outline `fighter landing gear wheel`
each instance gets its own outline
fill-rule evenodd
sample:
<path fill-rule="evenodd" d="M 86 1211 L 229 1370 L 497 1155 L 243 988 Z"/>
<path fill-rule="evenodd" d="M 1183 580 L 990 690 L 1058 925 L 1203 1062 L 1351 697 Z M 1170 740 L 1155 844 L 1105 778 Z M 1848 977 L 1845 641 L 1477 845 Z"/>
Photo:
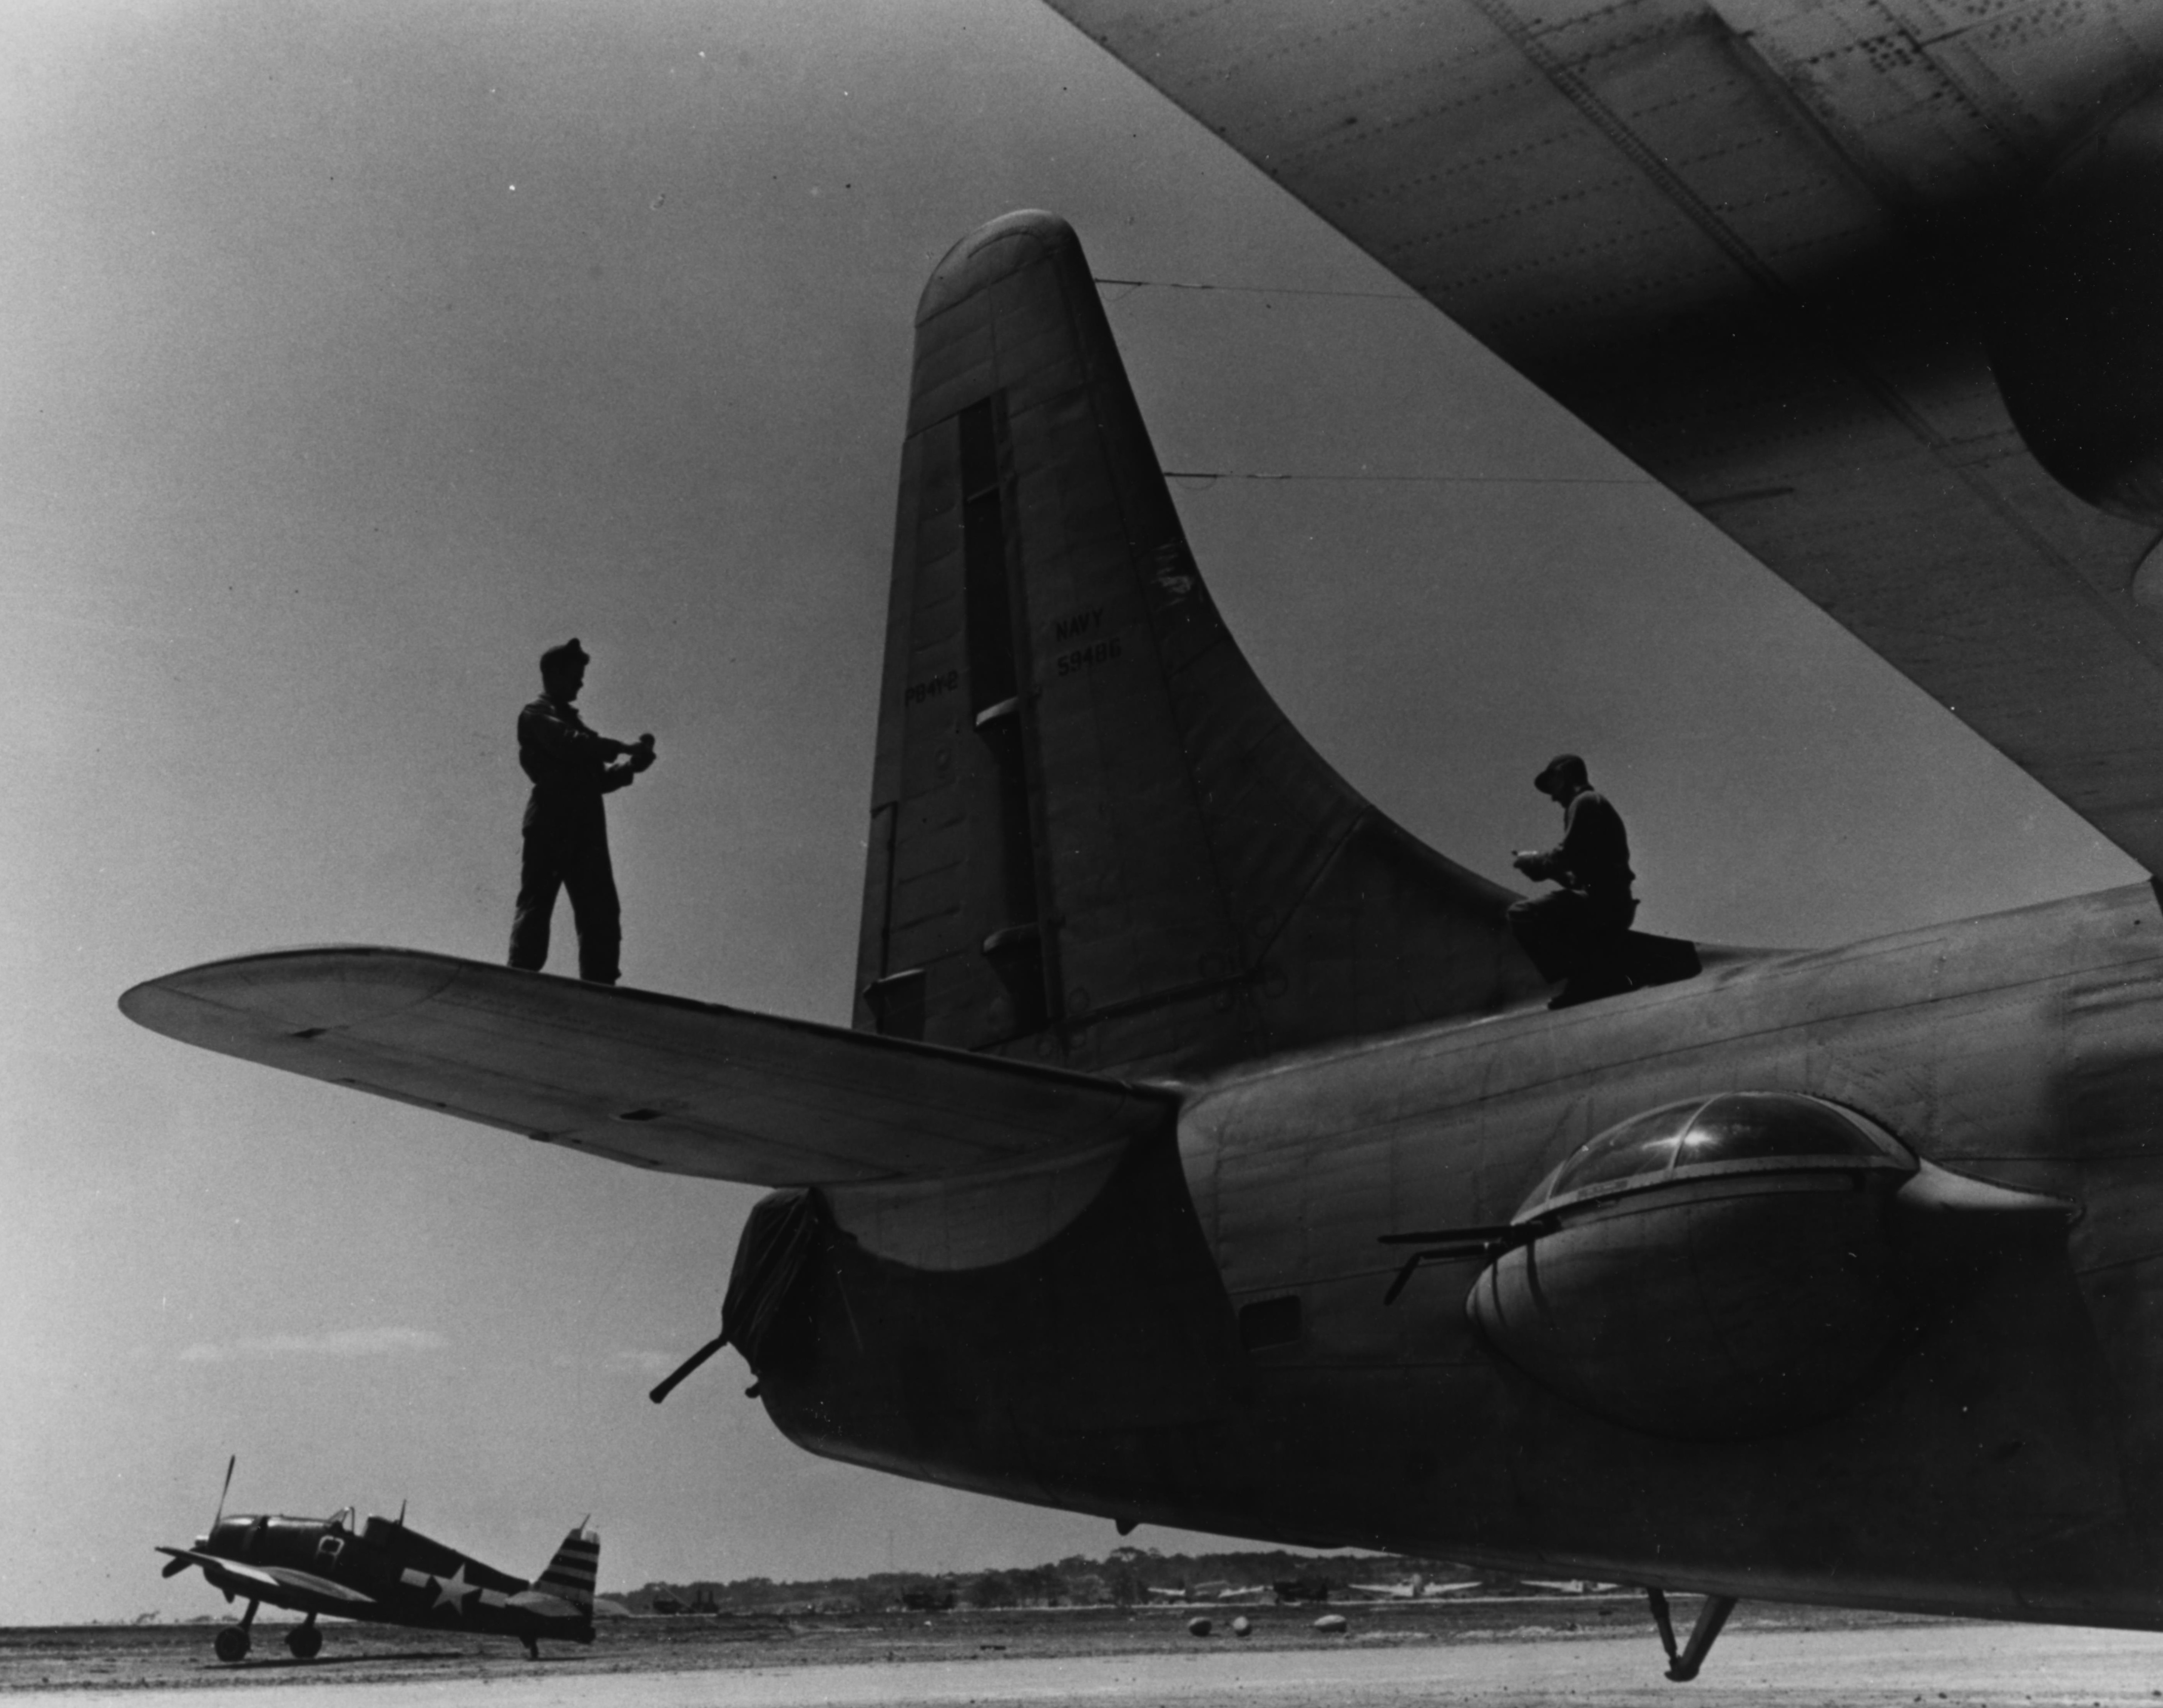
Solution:
<path fill-rule="evenodd" d="M 284 1639 L 290 1652 L 297 1660 L 312 1660 L 320 1652 L 322 1645 L 322 1632 L 319 1627 L 311 1622 L 292 1628 Z"/>
<path fill-rule="evenodd" d="M 218 1659 L 230 1663 L 240 1662 L 249 1653 L 252 1644 L 249 1632 L 239 1625 L 223 1628 L 217 1632 L 214 1641 L 214 1651 Z"/>

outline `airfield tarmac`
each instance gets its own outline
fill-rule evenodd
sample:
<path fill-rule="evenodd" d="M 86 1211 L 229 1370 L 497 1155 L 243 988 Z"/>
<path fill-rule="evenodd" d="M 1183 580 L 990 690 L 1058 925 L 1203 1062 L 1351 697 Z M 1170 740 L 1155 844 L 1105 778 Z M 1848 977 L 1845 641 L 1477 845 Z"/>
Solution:
<path fill-rule="evenodd" d="M 494 1708 L 1387 1708 L 1664 1703 L 1670 1708 L 1935 1708 L 1935 1704 L 2152 1704 L 2163 1698 L 2163 1635 L 1889 1618 L 1745 1605 L 1694 1684 L 1667 1683 L 1657 1642 L 1637 1599 L 1575 1598 L 1423 1606 L 1347 1606 L 1343 1636 L 1314 1632 L 1312 1607 L 1211 1611 L 1217 1634 L 1198 1640 L 1185 1630 L 1196 1609 L 1036 1611 L 818 1617 L 644 1620 L 605 1624 L 591 1650 L 549 1644 L 536 1665 L 514 1643 L 327 1623 L 322 1658 L 297 1663 L 284 1652 L 281 1627 L 259 1623 L 256 1653 L 239 1668 L 221 1665 L 207 1653 L 213 1627 L 71 1627 L 0 1632 L 0 1691 L 18 1700 L 87 1704 L 160 1690 L 186 1690 L 190 1708 L 225 1702 L 272 1708 L 264 1694 L 335 1690 L 334 1708 L 422 1708 L 484 1699 Z M 1228 1634 L 1229 1618 L 1244 1610 L 1254 1626 L 1246 1640 Z"/>
<path fill-rule="evenodd" d="M 1117 1609 L 740 1619 L 636 1619 L 605 1624 L 590 1650 L 548 1644 L 537 1666 L 511 1641 L 460 1639 L 374 1626 L 327 1625 L 323 1658 L 300 1663 L 285 1654 L 281 1627 L 259 1623 L 255 1655 L 232 1668 L 209 1656 L 212 1626 L 85 1626 L 0 1632 L 0 1692 L 17 1701 L 64 1701 L 73 1708 L 149 1690 L 188 1690 L 188 1705 L 271 1708 L 264 1694 L 334 1689 L 333 1708 L 427 1708 L 487 1699 L 492 1708 L 1404 1708 L 1462 1705 L 1694 1704 L 1698 1708 L 1927 1708 L 1944 1704 L 2152 1704 L 2163 1699 L 2163 1634 L 1982 1624 L 1743 1606 L 1696 1684 L 1670 1684 L 1642 1603 L 1632 1598 L 1538 1598 L 1413 1606 L 1343 1606 L 1349 1632 L 1330 1637 L 1312 1630 L 1316 1609 L 1211 1609 L 1214 1637 L 1190 1637 L 1185 1625 L 1198 1609 Z M 1255 1626 L 1245 1640 L 1228 1633 L 1238 1610 Z"/>

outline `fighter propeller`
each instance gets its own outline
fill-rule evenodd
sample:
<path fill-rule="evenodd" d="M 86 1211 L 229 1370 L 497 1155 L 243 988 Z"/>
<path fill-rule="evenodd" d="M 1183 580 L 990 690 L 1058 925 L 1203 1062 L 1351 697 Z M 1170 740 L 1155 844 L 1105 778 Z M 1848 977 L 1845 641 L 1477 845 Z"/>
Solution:
<path fill-rule="evenodd" d="M 210 1531 L 196 1543 L 199 1548 L 207 1544 L 210 1534 L 214 1533 L 218 1524 L 222 1521 L 224 1501 L 229 1494 L 230 1486 L 237 1461 L 237 1454 L 229 1457 L 228 1468 Z M 194 1562 L 186 1554 L 175 1553 L 161 1571 L 161 1577 L 170 1578 L 186 1569 Z"/>

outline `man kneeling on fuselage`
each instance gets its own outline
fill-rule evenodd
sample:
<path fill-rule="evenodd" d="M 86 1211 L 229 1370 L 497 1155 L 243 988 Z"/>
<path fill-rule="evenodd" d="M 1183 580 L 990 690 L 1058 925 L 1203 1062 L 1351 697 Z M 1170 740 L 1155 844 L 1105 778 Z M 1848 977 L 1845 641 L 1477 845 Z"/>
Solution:
<path fill-rule="evenodd" d="M 1512 858 L 1516 869 L 1530 879 L 1554 881 L 1561 888 L 1512 904 L 1506 912 L 1511 930 L 1543 977 L 1564 985 L 1548 1006 L 1560 1008 L 1637 988 L 1622 965 L 1622 944 L 1637 911 L 1626 829 L 1616 809 L 1590 785 L 1584 761 L 1574 754 L 1563 754 L 1550 761 L 1534 780 L 1535 787 L 1565 809 L 1563 841 L 1548 850 L 1520 851 Z"/>

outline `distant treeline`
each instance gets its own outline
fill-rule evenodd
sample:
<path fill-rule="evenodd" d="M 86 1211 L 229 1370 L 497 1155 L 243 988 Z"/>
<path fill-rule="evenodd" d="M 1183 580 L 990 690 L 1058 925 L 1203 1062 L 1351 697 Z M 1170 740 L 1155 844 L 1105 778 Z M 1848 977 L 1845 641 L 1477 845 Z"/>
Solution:
<path fill-rule="evenodd" d="M 1478 1573 L 1449 1561 L 1401 1556 L 1319 1556 L 1276 1550 L 1188 1555 L 1123 1546 L 1099 1560 L 1077 1555 L 1033 1568 L 946 1574 L 887 1572 L 856 1577 L 778 1582 L 762 1576 L 726 1582 L 656 1583 L 609 1596 L 639 1613 L 788 1613 L 1129 1605 L 1165 1599 L 1150 1591 L 1173 1590 L 1196 1601 L 1215 1600 L 1228 1590 L 1260 1590 L 1266 1597 L 1307 1600 L 1343 1599 L 1355 1585 L 1407 1585 L 1414 1578 L 1450 1581 L 1485 1576 L 1498 1591 L 1521 1588 L 1515 1580 Z"/>

